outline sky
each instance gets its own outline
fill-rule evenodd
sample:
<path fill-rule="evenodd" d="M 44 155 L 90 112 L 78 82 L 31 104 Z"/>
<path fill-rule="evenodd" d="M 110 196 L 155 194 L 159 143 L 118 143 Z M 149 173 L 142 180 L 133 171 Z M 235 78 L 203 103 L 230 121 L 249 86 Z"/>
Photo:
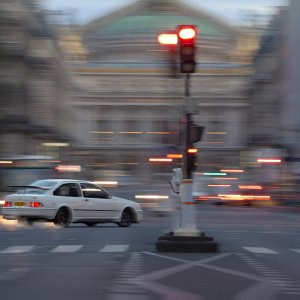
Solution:
<path fill-rule="evenodd" d="M 274 13 L 274 6 L 285 5 L 288 0 L 208 0 L 180 0 L 186 4 L 200 9 L 202 8 L 207 12 L 222 18 L 227 22 L 235 24 L 244 22 L 246 14 L 251 13 L 267 16 Z M 85 0 L 87 1 L 79 0 L 40 0 L 45 7 L 49 9 L 60 10 L 74 10 L 74 19 L 81 24 L 88 22 L 98 17 L 103 16 L 119 9 L 137 1 L 138 0 Z"/>

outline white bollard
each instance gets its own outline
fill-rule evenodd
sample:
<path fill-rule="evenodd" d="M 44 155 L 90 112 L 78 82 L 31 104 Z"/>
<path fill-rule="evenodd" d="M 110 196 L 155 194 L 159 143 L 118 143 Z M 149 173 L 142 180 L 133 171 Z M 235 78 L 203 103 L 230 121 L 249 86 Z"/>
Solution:
<path fill-rule="evenodd" d="M 192 194 L 193 186 L 193 180 L 191 179 L 185 179 L 181 181 L 180 188 L 181 201 L 180 204 L 181 204 L 180 211 L 180 221 L 179 228 L 175 229 L 174 234 L 176 236 L 199 236 L 201 233 L 197 228 L 195 220 L 195 209 L 194 205 L 195 205 Z"/>

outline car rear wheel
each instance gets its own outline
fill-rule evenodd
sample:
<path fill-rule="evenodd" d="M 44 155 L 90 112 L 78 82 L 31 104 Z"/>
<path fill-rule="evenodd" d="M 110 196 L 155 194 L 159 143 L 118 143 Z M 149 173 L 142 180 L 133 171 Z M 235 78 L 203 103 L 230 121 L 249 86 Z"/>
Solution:
<path fill-rule="evenodd" d="M 54 220 L 54 223 L 57 225 L 64 227 L 68 227 L 71 222 L 72 218 L 72 214 L 70 210 L 66 207 L 61 207 L 58 211 Z"/>
<path fill-rule="evenodd" d="M 121 219 L 121 221 L 117 223 L 120 227 L 128 227 L 133 223 L 134 219 L 134 217 L 132 211 L 129 209 L 125 209 L 122 214 Z"/>

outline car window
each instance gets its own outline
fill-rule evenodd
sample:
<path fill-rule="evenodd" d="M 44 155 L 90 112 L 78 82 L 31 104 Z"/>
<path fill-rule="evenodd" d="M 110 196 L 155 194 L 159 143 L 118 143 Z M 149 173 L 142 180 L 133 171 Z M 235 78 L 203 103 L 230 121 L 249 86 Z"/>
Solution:
<path fill-rule="evenodd" d="M 67 183 L 60 185 L 53 193 L 53 195 L 60 196 L 77 197 L 81 196 L 80 195 L 80 192 L 78 187 L 77 184 L 73 183 Z"/>
<path fill-rule="evenodd" d="M 84 197 L 89 198 L 103 198 L 108 199 L 109 197 L 109 196 L 108 192 L 107 192 L 96 185 L 88 183 L 81 183 L 80 185 Z"/>

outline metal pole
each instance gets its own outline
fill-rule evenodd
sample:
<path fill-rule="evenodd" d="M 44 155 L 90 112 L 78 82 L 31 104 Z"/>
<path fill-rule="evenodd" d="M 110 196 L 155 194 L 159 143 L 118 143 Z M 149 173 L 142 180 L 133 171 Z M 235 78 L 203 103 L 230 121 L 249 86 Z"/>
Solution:
<path fill-rule="evenodd" d="M 191 107 L 189 86 L 190 84 L 190 74 L 187 74 L 185 78 L 185 90 L 184 95 L 186 100 L 185 115 L 186 120 L 185 124 L 184 135 L 184 161 L 183 168 L 182 172 L 183 178 L 180 185 L 181 205 L 180 212 L 180 226 L 174 233 L 175 235 L 188 236 L 199 236 L 199 230 L 197 230 L 195 222 L 195 218 L 194 205 L 192 193 L 193 184 L 192 177 L 187 171 L 188 161 L 187 151 L 189 147 L 189 128 L 191 121 L 191 114 L 192 116 Z"/>
<path fill-rule="evenodd" d="M 189 176 L 187 169 L 188 162 L 187 151 L 190 145 L 189 144 L 189 126 L 191 122 L 190 102 L 190 92 L 189 88 L 190 82 L 190 75 L 191 74 L 187 73 L 185 79 L 185 89 L 184 96 L 186 101 L 185 110 L 185 119 L 184 138 L 184 146 L 183 173 L 183 179 L 190 179 L 191 176 Z"/>

